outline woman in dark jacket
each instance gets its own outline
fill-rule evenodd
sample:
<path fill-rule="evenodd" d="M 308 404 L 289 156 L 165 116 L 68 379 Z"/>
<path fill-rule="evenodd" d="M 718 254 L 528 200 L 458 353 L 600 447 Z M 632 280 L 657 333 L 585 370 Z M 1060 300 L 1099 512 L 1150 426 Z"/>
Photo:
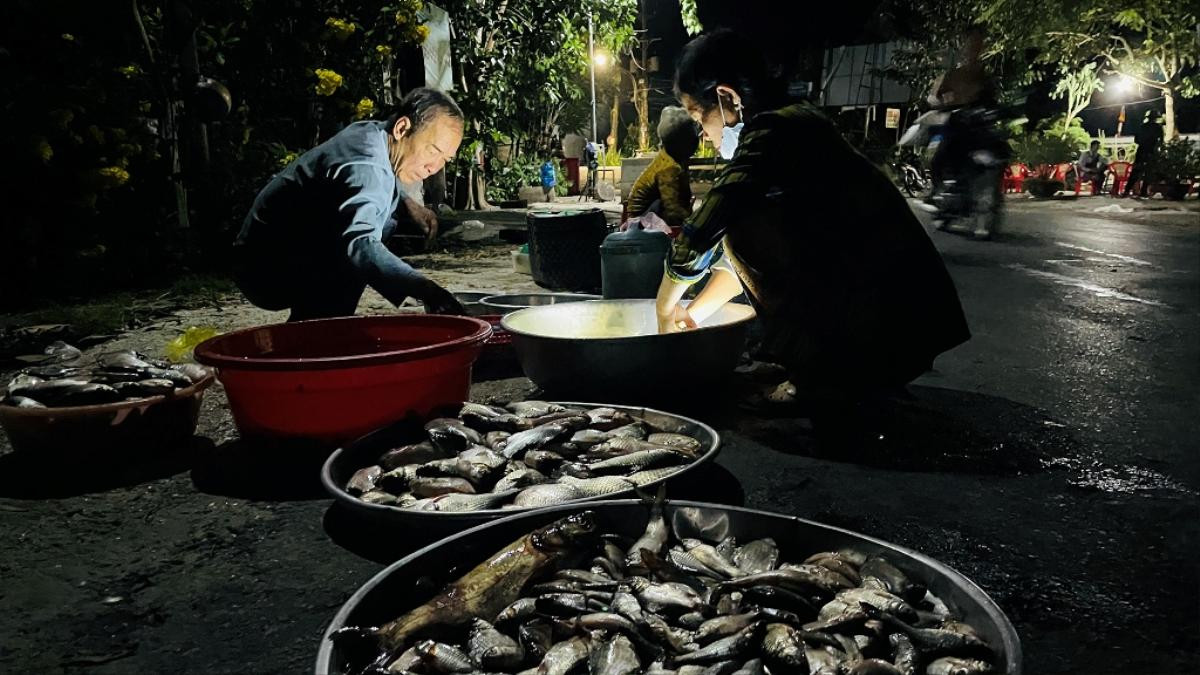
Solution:
<path fill-rule="evenodd" d="M 764 349 L 786 368 L 802 399 L 841 404 L 860 400 L 904 385 L 930 368 L 935 357 L 970 338 L 954 285 L 931 241 L 901 195 L 879 169 L 847 143 L 827 119 L 806 103 L 788 104 L 753 44 L 729 31 L 718 31 L 691 41 L 680 58 L 675 81 L 676 96 L 729 161 L 698 210 L 688 220 L 670 252 L 657 301 L 660 331 L 669 332 L 692 327 L 745 288 L 764 326 Z M 724 254 L 737 274 L 718 272 L 689 308 L 679 303 L 689 285 L 704 277 Z"/>

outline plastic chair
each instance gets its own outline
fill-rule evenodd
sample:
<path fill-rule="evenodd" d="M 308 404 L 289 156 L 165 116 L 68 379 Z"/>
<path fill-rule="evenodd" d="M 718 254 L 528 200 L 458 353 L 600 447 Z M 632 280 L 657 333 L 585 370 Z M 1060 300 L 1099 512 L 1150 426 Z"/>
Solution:
<path fill-rule="evenodd" d="M 1016 163 L 1008 166 L 1004 169 L 1002 181 L 1002 187 L 1004 192 L 1014 192 L 1019 193 L 1023 192 L 1023 182 L 1031 174 L 1029 169 L 1024 163 Z"/>
<path fill-rule="evenodd" d="M 1113 180 L 1113 185 L 1110 193 L 1115 196 L 1120 194 L 1127 182 L 1131 172 L 1132 167 L 1132 163 L 1127 161 L 1114 161 L 1108 165 L 1108 174 L 1112 176 Z"/>

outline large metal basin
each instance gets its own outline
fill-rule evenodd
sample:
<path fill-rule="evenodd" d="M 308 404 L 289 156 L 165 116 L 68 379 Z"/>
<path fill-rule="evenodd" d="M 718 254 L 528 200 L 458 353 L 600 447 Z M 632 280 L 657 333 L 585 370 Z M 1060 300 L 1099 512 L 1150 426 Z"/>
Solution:
<path fill-rule="evenodd" d="M 858 533 L 791 516 L 741 508 L 683 501 L 666 504 L 666 513 L 678 535 L 714 540 L 733 534 L 741 542 L 772 536 L 780 547 L 781 560 L 800 561 L 812 553 L 848 547 L 881 554 L 907 574 L 923 583 L 963 620 L 972 625 L 996 652 L 997 674 L 1020 675 L 1022 655 L 1019 637 L 1008 618 L 985 592 L 959 572 L 921 553 Z M 426 600 L 448 583 L 514 540 L 536 528 L 576 511 L 591 510 L 596 514 L 600 531 L 636 538 L 645 527 L 647 506 L 634 499 L 554 507 L 507 518 L 460 533 L 417 551 L 384 569 L 352 595 L 333 618 L 322 640 L 316 663 L 316 674 L 346 673 L 345 656 L 328 636 L 344 626 L 379 626 Z"/>
<path fill-rule="evenodd" d="M 524 293 L 520 294 L 491 294 L 480 299 L 479 303 L 493 313 L 502 314 L 530 307 L 551 305 L 601 299 L 598 295 L 575 293 Z"/>
<path fill-rule="evenodd" d="M 525 374 L 548 394 L 609 401 L 641 403 L 676 399 L 705 391 L 725 379 L 737 365 L 744 347 L 746 331 L 755 314 L 751 306 L 729 302 L 695 330 L 663 335 L 658 334 L 654 300 L 601 300 L 530 308 L 505 315 L 501 325 L 513 335 L 513 345 Z"/>
<path fill-rule="evenodd" d="M 335 451 L 322 466 L 321 482 L 337 502 L 361 518 L 383 524 L 407 526 L 428 535 L 444 535 L 457 532 L 487 522 L 533 509 L 494 509 L 465 512 L 439 512 L 421 511 L 365 502 L 346 492 L 345 486 L 355 471 L 376 463 L 381 454 L 389 449 L 421 440 L 425 437 L 419 420 L 403 420 L 365 436 Z M 652 422 L 658 427 L 689 435 L 701 441 L 703 450 L 699 457 L 664 479 L 648 483 L 641 488 L 653 492 L 659 483 L 674 481 L 700 465 L 713 460 L 720 450 L 720 437 L 713 428 L 694 419 L 650 409 L 597 403 L 557 402 L 564 406 L 575 408 L 613 407 Z M 601 496 L 575 500 L 571 503 L 616 499 L 633 496 L 635 491 L 631 489 Z"/>

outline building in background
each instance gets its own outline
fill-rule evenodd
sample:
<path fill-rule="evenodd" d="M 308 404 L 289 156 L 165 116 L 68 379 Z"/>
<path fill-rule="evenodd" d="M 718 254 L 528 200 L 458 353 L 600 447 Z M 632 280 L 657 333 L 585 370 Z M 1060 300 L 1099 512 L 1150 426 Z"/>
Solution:
<path fill-rule="evenodd" d="M 832 117 L 836 118 L 844 133 L 857 144 L 882 143 L 894 142 L 915 116 L 912 102 L 916 97 L 909 87 L 883 75 L 883 70 L 891 61 L 893 53 L 901 43 L 895 41 L 829 47 L 825 50 L 822 71 L 822 86 L 816 102 Z"/>

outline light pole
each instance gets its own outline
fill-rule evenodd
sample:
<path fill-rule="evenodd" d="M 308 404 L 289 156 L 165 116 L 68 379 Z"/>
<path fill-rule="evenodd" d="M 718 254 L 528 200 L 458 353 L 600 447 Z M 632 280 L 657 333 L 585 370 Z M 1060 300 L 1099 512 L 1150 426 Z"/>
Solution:
<path fill-rule="evenodd" d="M 592 18 L 589 14 L 588 22 L 589 34 L 588 46 L 589 54 L 589 64 L 591 84 L 592 124 L 592 142 L 597 142 L 597 113 L 595 87 L 595 60 L 593 38 L 593 23 Z"/>

